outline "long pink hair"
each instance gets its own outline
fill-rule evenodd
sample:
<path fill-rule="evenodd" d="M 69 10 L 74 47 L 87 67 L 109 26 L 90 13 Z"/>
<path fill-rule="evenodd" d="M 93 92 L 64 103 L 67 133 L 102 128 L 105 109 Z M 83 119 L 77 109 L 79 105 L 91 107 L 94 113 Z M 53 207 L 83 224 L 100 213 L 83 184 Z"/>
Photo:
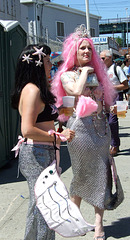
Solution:
<path fill-rule="evenodd" d="M 113 104 L 113 99 L 115 92 L 113 86 L 108 77 L 107 74 L 106 66 L 105 65 L 101 60 L 94 47 L 92 39 L 88 37 L 89 38 L 84 37 L 82 38 L 77 35 L 72 33 L 66 39 L 63 44 L 63 48 L 62 55 L 63 62 L 61 66 L 59 68 L 56 74 L 52 83 L 52 90 L 53 94 L 57 97 L 57 101 L 56 103 L 57 107 L 58 107 L 63 104 L 62 99 L 62 97 L 66 95 L 62 85 L 61 78 L 62 73 L 66 72 L 67 71 L 72 71 L 75 65 L 77 57 L 77 52 L 80 45 L 84 40 L 88 41 L 90 43 L 92 50 L 92 57 L 90 62 L 89 63 L 94 69 L 95 72 L 97 76 L 98 80 L 102 85 L 104 89 L 104 99 L 105 103 L 109 106 Z"/>

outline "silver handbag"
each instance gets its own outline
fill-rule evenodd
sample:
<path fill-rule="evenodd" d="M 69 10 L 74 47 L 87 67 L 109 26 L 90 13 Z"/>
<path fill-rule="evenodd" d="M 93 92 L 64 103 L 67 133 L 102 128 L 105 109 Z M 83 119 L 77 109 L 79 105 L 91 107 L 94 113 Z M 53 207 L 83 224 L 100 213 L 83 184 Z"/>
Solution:
<path fill-rule="evenodd" d="M 113 157 L 110 157 L 111 172 L 112 178 L 112 184 L 113 182 L 115 186 L 112 186 L 112 188 L 115 188 L 115 193 L 112 193 L 112 189 L 111 188 L 111 193 L 109 194 L 109 198 L 108 198 L 106 203 L 105 204 L 105 209 L 108 210 L 113 210 L 115 209 L 123 202 L 124 198 L 124 194 L 122 186 L 118 175 L 117 176 L 117 172 L 115 162 Z"/>
<path fill-rule="evenodd" d="M 86 87 L 98 87 L 99 85 L 99 83 L 97 77 L 95 73 L 90 73 L 92 74 L 88 74 L 88 75 L 86 83 Z"/>

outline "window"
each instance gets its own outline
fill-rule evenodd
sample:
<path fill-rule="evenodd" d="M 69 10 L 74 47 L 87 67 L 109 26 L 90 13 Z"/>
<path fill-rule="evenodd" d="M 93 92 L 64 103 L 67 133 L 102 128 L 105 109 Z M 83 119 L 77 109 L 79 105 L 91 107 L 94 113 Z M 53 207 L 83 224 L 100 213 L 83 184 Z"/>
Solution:
<path fill-rule="evenodd" d="M 62 22 L 57 22 L 57 37 L 64 37 L 64 23 Z"/>
<path fill-rule="evenodd" d="M 91 37 L 95 37 L 95 29 L 94 28 L 90 28 L 90 33 Z"/>

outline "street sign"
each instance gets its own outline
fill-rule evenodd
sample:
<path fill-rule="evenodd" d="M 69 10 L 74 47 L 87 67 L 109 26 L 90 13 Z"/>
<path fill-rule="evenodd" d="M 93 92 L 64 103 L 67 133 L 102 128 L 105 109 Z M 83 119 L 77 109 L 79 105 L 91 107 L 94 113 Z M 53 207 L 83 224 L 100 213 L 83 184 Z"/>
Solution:
<path fill-rule="evenodd" d="M 94 45 L 99 44 L 107 44 L 108 42 L 108 37 L 94 37 L 92 38 L 93 42 Z"/>

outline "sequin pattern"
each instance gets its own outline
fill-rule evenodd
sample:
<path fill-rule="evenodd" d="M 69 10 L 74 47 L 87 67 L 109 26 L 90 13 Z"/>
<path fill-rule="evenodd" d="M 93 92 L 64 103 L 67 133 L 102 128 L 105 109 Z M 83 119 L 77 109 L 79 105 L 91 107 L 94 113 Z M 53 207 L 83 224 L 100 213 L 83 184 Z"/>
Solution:
<path fill-rule="evenodd" d="M 34 192 L 34 186 L 38 177 L 43 170 L 54 160 L 55 155 L 53 146 L 34 144 L 34 145 L 23 143 L 20 148 L 19 159 L 19 164 L 20 170 L 23 175 L 26 179 L 27 180 L 29 189 L 30 197 L 29 205 L 27 217 L 26 228 L 25 233 L 24 240 L 53 240 L 55 239 L 55 235 L 54 231 L 49 229 L 43 217 L 40 212 L 36 206 L 36 204 Z"/>
<path fill-rule="evenodd" d="M 72 141 L 68 143 L 68 148 L 71 159 L 73 175 L 73 177 L 70 188 L 70 192 L 71 196 L 77 195 L 92 205 L 101 208 L 99 209 L 104 209 L 104 203 L 106 200 L 106 193 L 111 192 L 110 169 L 109 158 L 110 134 L 110 130 L 108 125 L 107 134 L 105 134 L 106 125 L 105 116 L 101 119 L 96 118 L 95 127 L 93 121 L 93 116 L 77 119 L 74 114 L 69 120 L 66 126 L 74 130 L 75 130 L 75 137 Z M 96 130 L 95 128 L 96 125 Z"/>

